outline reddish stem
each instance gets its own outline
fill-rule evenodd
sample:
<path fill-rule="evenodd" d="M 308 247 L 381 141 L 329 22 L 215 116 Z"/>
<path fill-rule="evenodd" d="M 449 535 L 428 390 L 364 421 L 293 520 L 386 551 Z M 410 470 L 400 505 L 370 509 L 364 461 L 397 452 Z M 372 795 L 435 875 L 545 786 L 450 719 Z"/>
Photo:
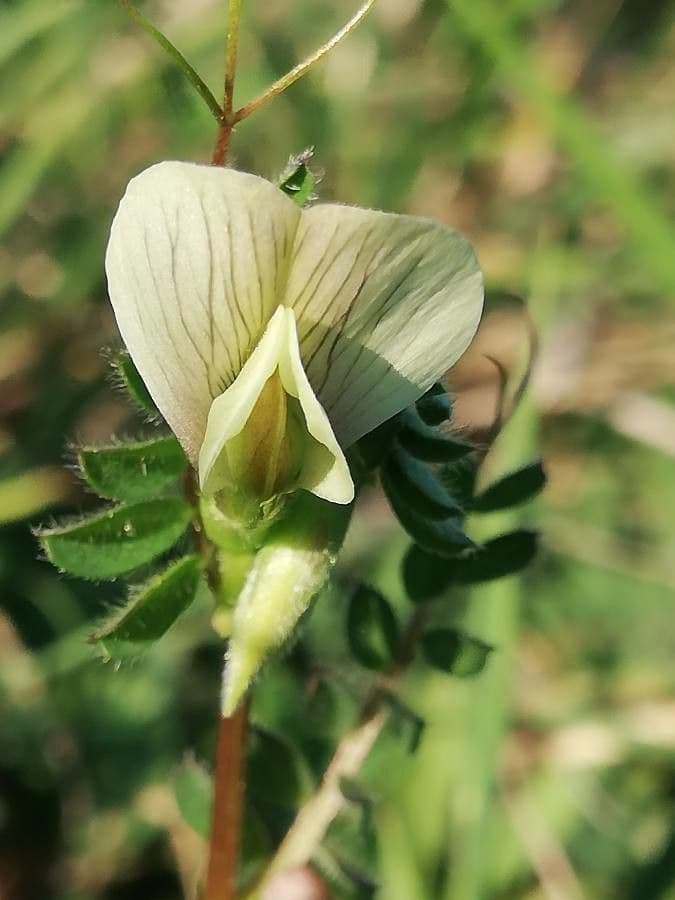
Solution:
<path fill-rule="evenodd" d="M 206 892 L 203 900 L 234 900 L 236 893 L 236 879 L 243 814 L 245 783 L 245 746 L 248 706 L 244 702 L 232 717 L 221 717 L 219 726 L 215 768 L 213 813 Z"/>
<path fill-rule="evenodd" d="M 223 118 L 219 129 L 216 142 L 211 161 L 213 165 L 223 165 L 225 164 L 231 137 L 233 125 L 226 112 Z"/>

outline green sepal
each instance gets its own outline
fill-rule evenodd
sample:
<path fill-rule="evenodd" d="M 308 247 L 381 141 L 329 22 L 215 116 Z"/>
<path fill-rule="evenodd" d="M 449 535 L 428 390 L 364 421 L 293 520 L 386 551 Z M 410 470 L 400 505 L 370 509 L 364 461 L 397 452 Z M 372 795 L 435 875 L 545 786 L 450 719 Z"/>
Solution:
<path fill-rule="evenodd" d="M 475 448 L 472 444 L 449 436 L 436 429 L 424 423 L 414 411 L 409 409 L 401 415 L 402 426 L 397 436 L 397 440 L 403 448 L 418 459 L 428 462 L 446 463 L 454 461 L 472 452 Z"/>
<path fill-rule="evenodd" d="M 112 365 L 120 384 L 138 408 L 154 417 L 158 417 L 159 413 L 147 389 L 127 351 L 123 350 L 116 353 L 112 359 Z"/>
<path fill-rule="evenodd" d="M 426 425 L 435 426 L 449 420 L 452 414 L 452 401 L 444 385 L 440 382 L 436 382 L 416 403 L 416 409 L 419 416 Z"/>
<path fill-rule="evenodd" d="M 400 448 L 395 448 L 384 463 L 381 473 L 381 479 L 383 487 L 388 496 L 393 492 L 415 512 L 424 517 L 434 519 L 445 519 L 451 516 L 459 516 L 463 512 L 450 496 L 428 466 L 411 456 Z"/>
<path fill-rule="evenodd" d="M 185 530 L 192 516 L 192 511 L 189 505 L 179 498 L 165 498 L 116 506 L 69 524 L 37 531 L 36 534 L 50 561 L 61 570 L 80 577 L 91 579 L 109 579 L 127 573 L 149 562 L 173 546 Z"/>
<path fill-rule="evenodd" d="M 148 649 L 151 644 L 160 639 L 194 600 L 200 581 L 203 566 L 201 558 L 195 555 L 190 555 L 176 561 L 163 571 L 156 574 L 142 586 L 132 591 L 126 604 L 120 609 L 92 635 L 90 641 L 98 645 L 110 659 L 128 655 L 129 651 Z"/>
<path fill-rule="evenodd" d="M 314 155 L 314 147 L 309 147 L 299 154 L 290 157 L 277 182 L 279 188 L 299 206 L 303 208 L 312 198 L 316 180 L 308 165 Z"/>
<path fill-rule="evenodd" d="M 389 603 L 379 592 L 366 585 L 360 585 L 350 599 L 347 617 L 347 638 L 353 656 L 364 668 L 379 671 L 389 668 L 395 660 L 399 645 L 399 632 L 397 620 Z"/>
<path fill-rule="evenodd" d="M 423 654 L 429 665 L 444 672 L 460 677 L 471 677 L 480 673 L 485 667 L 489 654 L 494 648 L 483 641 L 457 629 L 439 628 L 427 632 L 422 636 L 421 645 Z"/>
<path fill-rule="evenodd" d="M 514 507 L 531 499 L 542 490 L 546 482 L 546 475 L 541 461 L 537 460 L 499 479 L 474 498 L 471 509 L 477 512 L 492 512 Z"/>
<path fill-rule="evenodd" d="M 168 436 L 98 448 L 86 447 L 78 451 L 78 462 L 82 473 L 87 482 L 100 496 L 125 501 L 134 501 L 153 498 L 177 481 L 188 461 L 174 436 Z"/>
<path fill-rule="evenodd" d="M 475 547 L 475 543 L 465 534 L 457 520 L 453 518 L 448 518 L 441 520 L 428 518 L 420 515 L 408 505 L 400 490 L 399 486 L 390 479 L 387 483 L 387 496 L 393 510 L 401 525 L 417 544 L 430 553 L 445 557 L 453 557 L 462 552 Z"/>

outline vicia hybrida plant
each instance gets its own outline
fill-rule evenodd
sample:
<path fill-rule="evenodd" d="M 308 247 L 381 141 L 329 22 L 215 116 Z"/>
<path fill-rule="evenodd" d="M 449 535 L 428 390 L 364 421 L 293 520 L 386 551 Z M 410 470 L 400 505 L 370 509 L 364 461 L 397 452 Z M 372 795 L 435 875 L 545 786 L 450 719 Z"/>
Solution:
<path fill-rule="evenodd" d="M 87 484 L 114 505 L 88 518 L 38 532 L 46 553 L 62 570 L 95 580 L 151 572 L 91 638 L 107 657 L 120 660 L 155 643 L 190 605 L 206 579 L 214 604 L 212 624 L 227 643 L 206 900 L 234 898 L 241 822 L 241 778 L 248 689 L 263 664 L 287 640 L 335 565 L 360 487 L 378 475 L 395 514 L 413 541 L 403 563 L 403 583 L 416 611 L 403 631 L 386 599 L 365 584 L 353 590 L 345 626 L 355 666 L 387 677 L 387 691 L 374 681 L 355 730 L 344 738 L 316 793 L 296 819 L 264 873 L 245 886 L 253 898 L 277 871 L 308 863 L 339 808 L 340 784 L 355 774 L 385 721 L 381 706 L 387 702 L 417 724 L 418 718 L 391 693 L 391 685 L 419 651 L 429 665 L 462 676 L 480 671 L 491 648 L 460 630 L 427 627 L 427 610 L 448 588 L 498 578 L 523 568 L 536 552 L 535 534 L 520 529 L 477 546 L 464 531 L 466 514 L 507 508 L 532 497 L 544 485 L 542 467 L 536 462 L 478 492 L 475 486 L 484 451 L 448 432 L 452 404 L 441 379 L 471 343 L 483 309 L 483 279 L 470 243 L 450 228 L 430 220 L 335 204 L 312 204 L 311 151 L 292 159 L 277 183 L 223 166 L 234 126 L 292 83 L 354 27 L 374 3 L 368 0 L 346 27 L 314 55 L 238 111 L 233 107 L 240 1 L 229 0 L 224 105 L 220 106 L 183 56 L 127 2 L 121 4 L 174 57 L 220 123 L 213 165 L 161 161 L 132 178 L 113 219 L 105 262 L 110 298 L 126 352 L 115 357 L 119 377 L 136 402 L 166 423 L 170 431 L 134 442 L 81 448 L 77 460 Z"/>

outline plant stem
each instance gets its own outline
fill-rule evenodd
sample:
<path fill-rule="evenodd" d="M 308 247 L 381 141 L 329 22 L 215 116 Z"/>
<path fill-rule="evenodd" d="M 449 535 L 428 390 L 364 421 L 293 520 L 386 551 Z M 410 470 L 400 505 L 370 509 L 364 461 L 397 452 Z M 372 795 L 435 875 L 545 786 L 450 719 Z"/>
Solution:
<path fill-rule="evenodd" d="M 243 702 L 232 717 L 220 717 L 215 767 L 213 813 L 206 892 L 203 900 L 235 900 L 236 878 L 240 843 L 245 785 L 245 743 L 247 728 L 248 704 Z"/>
<path fill-rule="evenodd" d="M 236 71 L 238 48 L 239 23 L 241 11 L 241 0 L 229 0 L 226 42 L 225 85 L 223 109 L 226 117 L 231 117 L 233 106 L 234 86 Z"/>
<path fill-rule="evenodd" d="M 355 14 L 332 38 L 319 48 L 310 56 L 279 79 L 262 93 L 243 106 L 233 115 L 234 125 L 247 117 L 261 106 L 281 93 L 307 73 L 307 71 L 326 55 L 355 28 L 358 26 L 374 4 L 375 0 L 366 0 Z"/>
<path fill-rule="evenodd" d="M 213 165 L 223 165 L 226 159 L 233 127 L 236 121 L 233 112 L 234 85 L 236 73 L 240 16 L 242 0 L 229 0 L 226 34 L 224 96 L 221 122 L 212 159 Z"/>

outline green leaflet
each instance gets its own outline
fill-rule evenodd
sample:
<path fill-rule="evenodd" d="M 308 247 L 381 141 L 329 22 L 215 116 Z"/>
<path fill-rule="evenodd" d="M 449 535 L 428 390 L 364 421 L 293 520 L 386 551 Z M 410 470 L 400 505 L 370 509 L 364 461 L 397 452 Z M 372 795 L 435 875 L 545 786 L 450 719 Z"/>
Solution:
<path fill-rule="evenodd" d="M 138 408 L 154 417 L 159 415 L 156 407 L 130 356 L 127 351 L 123 350 L 115 354 L 112 360 L 112 365 L 121 385 Z"/>
<path fill-rule="evenodd" d="M 90 486 L 101 496 L 126 501 L 149 499 L 156 496 L 176 481 L 186 467 L 186 458 L 176 439 L 170 435 L 154 439 L 100 448 L 82 448 L 78 454 L 78 462 L 83 475 Z"/>
<path fill-rule="evenodd" d="M 353 656 L 366 668 L 376 670 L 384 670 L 393 663 L 398 649 L 399 639 L 397 620 L 388 601 L 377 590 L 361 584 L 351 597 L 347 618 L 347 637 Z"/>
<path fill-rule="evenodd" d="M 429 462 L 447 463 L 459 459 L 475 449 L 472 444 L 447 436 L 435 428 L 425 424 L 413 410 L 409 409 L 401 415 L 402 427 L 398 435 L 398 440 L 401 446 L 416 458 Z"/>
<path fill-rule="evenodd" d="M 121 655 L 126 655 L 129 650 L 144 649 L 162 637 L 194 600 L 202 572 L 202 560 L 194 554 L 178 560 L 154 576 L 138 589 L 132 592 L 126 605 L 116 612 L 92 637 L 92 642 L 98 643 L 109 657 L 118 656 L 117 650 L 122 651 Z"/>
<path fill-rule="evenodd" d="M 396 494 L 419 515 L 433 519 L 445 519 L 451 516 L 461 515 L 462 511 L 450 496 L 446 490 L 429 468 L 423 463 L 411 456 L 400 448 L 395 448 L 384 463 L 381 474 L 381 481 L 387 495 Z"/>
<path fill-rule="evenodd" d="M 439 473 L 439 479 L 448 492 L 459 505 L 467 510 L 471 510 L 475 489 L 475 483 L 480 462 L 477 452 L 473 452 L 448 465 L 442 467 Z"/>
<path fill-rule="evenodd" d="M 308 167 L 314 153 L 314 147 L 309 147 L 296 156 L 291 156 L 277 182 L 279 188 L 299 206 L 304 206 L 312 197 L 316 181 L 315 177 Z"/>
<path fill-rule="evenodd" d="M 158 44 L 171 58 L 205 103 L 218 123 L 222 121 L 223 112 L 213 94 L 200 76 L 179 50 L 173 45 L 165 35 L 156 28 L 127 0 L 119 0 L 121 6 Z"/>
<path fill-rule="evenodd" d="M 538 550 L 539 536 L 535 531 L 523 529 L 501 535 L 455 558 L 446 559 L 415 544 L 408 549 L 403 561 L 402 572 L 404 584 L 410 600 L 416 603 L 428 601 L 439 595 L 453 585 L 469 585 L 487 582 L 518 573 L 530 564 Z"/>
<path fill-rule="evenodd" d="M 389 419 L 373 430 L 362 437 L 357 444 L 361 460 L 366 469 L 371 470 L 382 464 L 391 450 L 395 438 L 401 426 L 400 416 L 396 415 Z"/>
<path fill-rule="evenodd" d="M 452 403 L 449 395 L 445 387 L 441 382 L 436 382 L 416 403 L 416 409 L 419 416 L 425 424 L 432 426 L 436 426 L 450 419 L 452 412 Z"/>
<path fill-rule="evenodd" d="M 394 480 L 388 480 L 386 484 L 387 496 L 394 512 L 403 527 L 416 543 L 429 553 L 444 557 L 454 557 L 459 553 L 475 547 L 475 543 L 465 534 L 456 520 L 452 518 L 440 519 L 430 519 L 419 514 L 407 503 L 399 485 Z"/>
<path fill-rule="evenodd" d="M 457 561 L 452 571 L 452 581 L 459 584 L 476 584 L 498 579 L 519 572 L 530 564 L 538 551 L 539 535 L 536 531 L 521 529 L 504 534 L 492 539 Z"/>
<path fill-rule="evenodd" d="M 174 794 L 178 808 L 184 821 L 198 834 L 206 840 L 209 836 L 211 827 L 212 796 L 213 792 L 211 777 L 206 769 L 193 758 L 189 757 L 183 761 L 174 778 L 173 786 Z"/>
<path fill-rule="evenodd" d="M 495 482 L 474 498 L 471 508 L 477 512 L 491 512 L 506 509 L 524 503 L 538 494 L 546 484 L 546 475 L 541 461 L 537 460 L 505 476 Z"/>
<path fill-rule="evenodd" d="M 280 808 L 294 810 L 300 806 L 311 790 L 311 776 L 305 760 L 286 737 L 263 727 L 257 726 L 250 731 L 247 765 L 247 789 L 254 800 Z"/>
<path fill-rule="evenodd" d="M 185 530 L 192 516 L 192 511 L 188 504 L 177 498 L 166 498 L 117 506 L 67 525 L 41 530 L 36 533 L 49 559 L 54 565 L 71 574 L 90 579 L 108 579 L 127 573 L 150 561 L 170 548 Z"/>
<path fill-rule="evenodd" d="M 433 667 L 460 677 L 469 677 L 479 674 L 485 667 L 489 654 L 494 648 L 488 644 L 460 630 L 443 628 L 428 631 L 423 637 L 421 644 L 425 659 Z"/>
<path fill-rule="evenodd" d="M 410 600 L 415 603 L 427 602 L 444 592 L 452 582 L 452 577 L 454 570 L 458 563 L 458 559 L 445 559 L 433 554 L 428 553 L 416 544 L 412 544 L 408 549 L 404 557 L 402 565 L 402 576 L 406 592 Z"/>

